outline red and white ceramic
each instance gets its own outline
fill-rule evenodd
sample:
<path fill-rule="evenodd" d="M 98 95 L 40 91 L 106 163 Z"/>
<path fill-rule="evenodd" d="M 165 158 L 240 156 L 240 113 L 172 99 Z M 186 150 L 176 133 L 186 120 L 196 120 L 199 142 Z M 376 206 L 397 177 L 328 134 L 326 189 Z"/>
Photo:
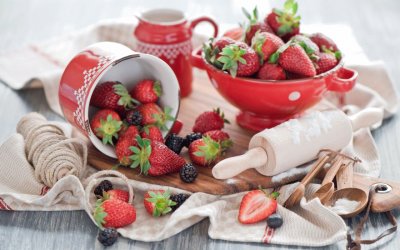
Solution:
<path fill-rule="evenodd" d="M 178 10 L 166 9 L 155 9 L 142 13 L 138 17 L 139 23 L 134 31 L 134 35 L 137 41 L 135 50 L 140 52 L 154 55 L 160 58 L 170 65 L 177 77 L 180 85 L 181 93 L 182 98 L 188 96 L 192 90 L 192 67 L 190 57 L 192 50 L 192 44 L 191 40 L 194 28 L 201 22 L 208 22 L 214 27 L 214 38 L 218 33 L 218 26 L 210 17 L 201 17 L 188 21 L 185 17 L 184 13 Z"/>
<path fill-rule="evenodd" d="M 139 81 L 145 79 L 155 79 L 160 80 L 163 88 L 163 94 L 160 98 L 160 105 L 170 107 L 172 116 L 176 117 L 178 113 L 180 100 L 179 91 L 179 85 L 176 77 L 171 68 L 163 61 L 157 57 L 150 55 L 136 52 L 121 44 L 110 42 L 99 42 L 88 47 L 74 57 L 67 66 L 62 76 L 59 87 L 59 100 L 65 119 L 79 130 L 91 140 L 95 147 L 108 156 L 116 158 L 114 150 L 111 146 L 103 144 L 95 135 L 91 129 L 89 122 L 92 114 L 96 112 L 96 108 L 89 105 L 92 94 L 96 86 L 100 83 L 108 81 L 118 81 L 122 83 L 130 90 Z M 166 124 L 168 128 L 172 128 L 173 122 L 171 121 Z M 164 132 L 164 137 L 167 133 L 168 132 Z"/>
<path fill-rule="evenodd" d="M 238 124 L 243 127 L 255 131 L 260 131 L 264 129 L 273 127 L 289 119 L 294 118 L 320 101 L 323 97 L 324 93 L 331 91 L 342 93 L 349 91 L 354 87 L 358 74 L 356 71 L 343 67 L 343 60 L 340 61 L 336 67 L 322 74 L 311 78 L 277 81 L 271 81 L 251 78 L 237 77 L 233 77 L 229 74 L 216 68 L 210 64 L 201 56 L 199 50 L 193 52 L 192 57 L 193 65 L 206 71 L 212 84 L 216 89 L 228 102 L 240 109 L 240 111 L 236 118 Z"/>

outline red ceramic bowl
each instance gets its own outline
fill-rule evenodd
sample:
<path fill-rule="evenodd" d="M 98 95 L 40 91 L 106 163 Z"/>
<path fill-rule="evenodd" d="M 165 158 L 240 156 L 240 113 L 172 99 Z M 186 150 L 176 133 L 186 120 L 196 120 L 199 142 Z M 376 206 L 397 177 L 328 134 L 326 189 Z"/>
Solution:
<path fill-rule="evenodd" d="M 208 63 L 200 53 L 198 49 L 192 53 L 192 64 L 196 67 L 206 70 L 212 84 L 223 97 L 233 105 L 240 109 L 240 112 L 236 118 L 238 124 L 243 127 L 251 130 L 258 131 L 275 126 L 287 120 L 295 117 L 319 102 L 327 91 L 333 91 L 343 93 L 349 91 L 354 87 L 358 73 L 356 71 L 343 67 L 343 60 L 340 61 L 336 67 L 327 72 L 311 78 L 278 81 L 254 79 L 255 78 L 234 77 Z"/>

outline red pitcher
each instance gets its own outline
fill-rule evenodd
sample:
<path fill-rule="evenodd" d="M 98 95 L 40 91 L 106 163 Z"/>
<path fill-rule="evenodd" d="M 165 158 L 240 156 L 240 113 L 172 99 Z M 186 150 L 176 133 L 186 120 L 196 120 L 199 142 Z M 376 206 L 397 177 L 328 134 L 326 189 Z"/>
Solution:
<path fill-rule="evenodd" d="M 214 38 L 218 33 L 218 26 L 211 18 L 205 17 L 200 17 L 190 21 L 187 20 L 182 12 L 178 10 L 166 9 L 155 9 L 143 13 L 138 17 L 139 23 L 134 32 L 137 42 L 135 50 L 140 52 L 154 55 L 165 61 L 173 70 L 179 82 L 181 97 L 186 97 L 192 92 L 192 67 L 190 59 L 192 50 L 192 46 L 191 39 L 193 30 L 197 24 L 204 21 L 208 22 L 214 27 Z"/>

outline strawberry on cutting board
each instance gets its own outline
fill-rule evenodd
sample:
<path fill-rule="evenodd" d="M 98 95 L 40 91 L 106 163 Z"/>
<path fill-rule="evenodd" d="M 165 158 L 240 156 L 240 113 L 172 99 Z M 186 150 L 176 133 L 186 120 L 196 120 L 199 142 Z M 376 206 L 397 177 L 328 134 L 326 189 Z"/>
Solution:
<path fill-rule="evenodd" d="M 278 9 L 274 8 L 270 14 L 268 14 L 264 21 L 266 23 L 273 29 L 274 33 L 281 37 L 284 41 L 288 41 L 291 37 L 299 33 L 300 31 L 299 29 L 301 17 L 296 15 L 297 14 L 298 4 L 293 0 L 287 0 L 284 4 L 284 9 Z"/>
<path fill-rule="evenodd" d="M 218 142 L 221 146 L 221 150 L 224 151 L 228 149 L 233 146 L 233 142 L 230 138 L 229 134 L 221 130 L 213 130 L 205 133 L 204 132 L 204 136 L 208 136 L 213 140 Z"/>
<path fill-rule="evenodd" d="M 153 103 L 157 102 L 159 98 L 162 94 L 162 89 L 160 81 L 158 81 L 146 79 L 141 81 L 134 86 L 130 93 L 131 96 L 138 101 L 143 104 L 149 103 Z"/>
<path fill-rule="evenodd" d="M 144 206 L 147 212 L 151 215 L 155 217 L 158 217 L 166 214 L 172 211 L 172 207 L 176 205 L 176 202 L 172 201 L 170 198 L 171 195 L 169 191 L 159 190 L 149 190 L 151 191 L 147 191 L 144 195 Z"/>
<path fill-rule="evenodd" d="M 97 224 L 100 228 L 118 228 L 126 226 L 132 224 L 136 219 L 136 210 L 134 206 L 123 201 L 116 199 L 111 199 L 105 200 L 99 199 L 96 203 L 95 210 L 93 215 L 95 220 Z"/>
<path fill-rule="evenodd" d="M 211 136 L 203 136 L 203 138 L 193 141 L 189 146 L 189 156 L 192 162 L 195 164 L 202 166 L 207 166 L 211 165 L 217 161 L 221 155 L 223 150 L 221 144 L 217 141 L 214 140 L 209 137 Z"/>
<path fill-rule="evenodd" d="M 164 107 L 164 112 L 157 104 L 153 103 L 148 103 L 146 104 L 140 105 L 137 110 L 141 113 L 142 118 L 142 122 L 141 120 L 143 126 L 148 125 L 154 125 L 158 127 L 162 130 L 165 131 L 169 128 L 166 127 L 166 122 L 174 120 L 174 118 L 169 114 L 172 110 L 168 107 Z"/>
<path fill-rule="evenodd" d="M 96 112 L 92 118 L 90 122 L 91 128 L 98 138 L 102 139 L 103 144 L 109 144 L 113 145 L 113 138 L 118 139 L 118 133 L 121 128 L 122 122 L 118 113 L 112 110 L 108 109 L 104 109 Z"/>
<path fill-rule="evenodd" d="M 157 176 L 177 172 L 181 169 L 186 162 L 182 157 L 178 155 L 161 142 L 155 141 L 151 141 L 148 139 L 144 139 L 137 137 L 138 146 L 129 147 L 134 154 L 129 158 L 133 161 L 130 168 L 140 167 L 142 173 L 146 175 Z"/>
<path fill-rule="evenodd" d="M 195 123 L 192 129 L 193 132 L 204 133 L 208 131 L 215 130 L 221 130 L 224 126 L 225 123 L 230 123 L 226 118 L 225 120 L 224 113 L 218 108 L 212 111 L 208 111 L 204 112 L 197 117 L 195 121 Z"/>
<path fill-rule="evenodd" d="M 247 193 L 243 197 L 240 205 L 238 219 L 240 223 L 245 224 L 251 224 L 259 222 L 264 220 L 277 211 L 277 203 L 276 199 L 279 195 L 278 191 L 270 194 L 267 194 L 265 190 L 259 189 L 261 190 L 254 190 Z"/>
<path fill-rule="evenodd" d="M 118 111 L 122 111 L 126 109 L 132 109 L 137 102 L 137 101 L 131 97 L 124 85 L 119 82 L 109 81 L 101 84 L 97 86 L 93 92 L 92 96 L 90 100 L 90 104 L 96 107 L 101 108 L 112 109 Z"/>
<path fill-rule="evenodd" d="M 115 152 L 119 163 L 124 166 L 129 166 L 132 162 L 133 161 L 129 158 L 133 154 L 129 147 L 136 146 L 137 146 L 137 143 L 136 138 L 139 134 L 139 130 L 137 127 L 133 126 L 129 126 L 126 130 L 125 132 L 116 143 Z"/>

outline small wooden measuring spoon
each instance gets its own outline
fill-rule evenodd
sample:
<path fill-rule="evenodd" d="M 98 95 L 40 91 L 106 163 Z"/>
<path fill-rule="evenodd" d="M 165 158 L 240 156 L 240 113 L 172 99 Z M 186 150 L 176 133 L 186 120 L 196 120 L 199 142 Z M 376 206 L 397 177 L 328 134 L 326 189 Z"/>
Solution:
<path fill-rule="evenodd" d="M 338 171 L 341 167 L 343 163 L 342 157 L 338 156 L 337 157 L 337 158 L 333 164 L 327 172 L 321 184 L 321 186 L 314 194 L 314 198 L 316 197 L 320 199 L 321 203 L 324 204 L 329 200 L 334 192 L 334 185 L 333 180 L 335 177 Z"/>
<path fill-rule="evenodd" d="M 336 177 L 337 187 L 338 190 L 333 193 L 331 197 L 324 205 L 333 207 L 339 199 L 345 199 L 350 201 L 354 201 L 358 202 L 357 207 L 352 211 L 337 211 L 337 214 L 344 218 L 350 218 L 355 216 L 361 212 L 366 206 L 368 202 L 368 196 L 366 192 L 361 189 L 352 187 L 353 173 L 353 168 L 352 163 L 348 162 L 347 164 L 342 166 L 337 173 Z"/>
<path fill-rule="evenodd" d="M 319 158 L 315 163 L 313 167 L 297 186 L 293 192 L 285 202 L 284 207 L 288 208 L 292 207 L 300 202 L 301 198 L 304 196 L 305 190 L 305 186 L 311 182 L 312 180 L 318 173 L 326 163 L 330 157 L 330 154 L 323 155 L 325 156 Z"/>

